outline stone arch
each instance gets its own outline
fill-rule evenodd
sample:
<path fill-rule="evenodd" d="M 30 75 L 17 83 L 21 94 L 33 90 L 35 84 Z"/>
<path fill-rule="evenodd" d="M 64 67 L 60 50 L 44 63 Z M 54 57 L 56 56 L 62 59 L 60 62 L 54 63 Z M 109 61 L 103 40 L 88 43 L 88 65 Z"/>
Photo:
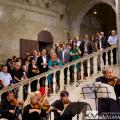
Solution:
<path fill-rule="evenodd" d="M 79 16 L 75 19 L 72 20 L 71 26 L 71 30 L 72 34 L 76 36 L 77 34 L 78 36 L 80 31 L 79 27 L 84 17 L 91 8 L 97 4 L 102 3 L 108 4 L 108 5 L 112 7 L 116 14 L 116 7 L 114 3 L 116 2 L 113 0 L 105 0 L 107 1 L 103 0 L 93 0 L 95 1 L 91 0 L 93 1 L 87 2 L 84 4 L 83 3 L 81 8 L 80 6 L 79 12 Z"/>
<path fill-rule="evenodd" d="M 116 30 L 116 14 L 112 7 L 109 5 L 105 3 L 98 3 L 94 5 L 87 13 L 83 19 L 80 25 L 80 35 L 87 34 L 91 36 L 92 35 L 96 33 L 94 32 L 100 31 L 104 31 L 107 36 L 113 28 L 114 29 Z M 109 23 L 108 21 L 109 18 Z"/>
<path fill-rule="evenodd" d="M 49 48 L 53 47 L 53 39 L 54 39 L 52 34 L 48 31 L 46 30 L 41 30 L 43 31 L 39 32 L 37 40 L 38 40 L 39 46 L 39 50 L 43 49 L 44 48 L 48 49 Z"/>

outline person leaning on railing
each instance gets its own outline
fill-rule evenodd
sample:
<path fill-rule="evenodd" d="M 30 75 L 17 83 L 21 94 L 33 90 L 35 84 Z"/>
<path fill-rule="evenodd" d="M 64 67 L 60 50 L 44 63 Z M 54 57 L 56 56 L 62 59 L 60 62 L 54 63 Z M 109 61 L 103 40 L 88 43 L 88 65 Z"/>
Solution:
<path fill-rule="evenodd" d="M 60 51 L 58 53 L 58 57 L 61 61 L 63 65 L 64 65 L 70 62 L 70 53 L 68 48 L 66 48 L 65 43 L 62 43 L 61 47 L 62 47 Z M 64 70 L 64 83 L 67 84 L 67 73 L 68 69 L 67 66 Z"/>
<path fill-rule="evenodd" d="M 0 73 L 0 83 L 1 89 L 7 87 L 12 84 L 14 83 L 15 85 L 15 81 L 11 79 L 13 78 L 12 77 L 10 73 L 8 73 L 8 67 L 5 65 L 2 66 L 2 71 Z"/>
<path fill-rule="evenodd" d="M 70 60 L 71 62 L 76 60 L 79 59 L 80 59 L 81 52 L 79 48 L 77 46 L 76 42 L 72 42 L 72 46 L 70 52 Z M 80 75 L 81 77 L 80 72 L 80 63 L 77 63 L 75 67 L 75 65 L 71 65 L 70 68 L 70 81 L 71 83 L 74 82 L 74 78 L 75 80 L 74 75 L 74 70 L 76 66 L 77 70 L 77 79 L 80 80 Z"/>
<path fill-rule="evenodd" d="M 39 56 L 37 60 L 37 65 L 40 72 L 41 73 L 47 72 L 48 70 L 48 64 L 49 58 L 46 53 L 46 50 L 44 49 L 42 49 L 41 54 L 40 58 Z M 41 79 L 40 77 L 40 90 L 42 93 L 42 90 L 44 95 L 45 91 L 45 85 L 46 77 L 42 77 Z"/>
<path fill-rule="evenodd" d="M 53 70 L 60 67 L 61 65 L 62 67 L 62 62 L 58 59 L 56 53 L 52 53 L 51 58 L 48 63 L 48 66 L 49 70 Z M 49 74 L 48 77 L 48 95 L 53 92 L 53 75 L 55 74 Z M 56 90 L 59 90 L 60 88 L 60 82 L 59 84 L 60 76 L 60 71 L 57 71 L 55 75 L 56 79 L 57 87 L 56 85 Z"/>
<path fill-rule="evenodd" d="M 111 32 L 111 36 L 109 36 L 108 41 L 108 42 L 110 46 L 117 45 L 118 43 L 118 37 L 115 30 L 112 30 Z M 116 64 L 117 63 L 117 59 L 116 56 L 117 58 L 116 54 L 117 50 L 116 52 L 117 49 L 115 47 L 112 51 L 113 55 L 113 64 Z M 109 63 L 111 66 L 111 53 L 109 51 L 108 57 Z"/>

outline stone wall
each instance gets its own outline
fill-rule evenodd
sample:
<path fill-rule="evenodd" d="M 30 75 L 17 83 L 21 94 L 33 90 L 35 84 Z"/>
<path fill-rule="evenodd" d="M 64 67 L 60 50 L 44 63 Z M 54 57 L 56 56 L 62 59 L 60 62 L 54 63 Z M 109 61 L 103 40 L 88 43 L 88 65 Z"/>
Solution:
<path fill-rule="evenodd" d="M 48 31 L 51 32 L 54 38 L 54 43 L 59 41 L 63 41 L 67 40 L 67 36 L 68 26 L 67 21 L 65 15 L 64 17 L 61 21 L 60 18 L 60 14 L 62 14 L 63 13 L 65 8 L 63 5 L 56 3 L 54 3 L 54 7 L 46 8 L 42 4 L 41 6 L 37 4 L 33 3 L 27 3 L 21 2 L 25 0 L 16 0 L 1 0 L 0 3 L 0 64 L 5 61 L 6 61 L 6 59 L 13 56 L 14 55 L 19 56 L 20 45 L 19 40 L 22 38 L 30 40 L 36 40 L 37 38 L 38 33 L 44 29 L 45 28 L 47 28 Z"/>

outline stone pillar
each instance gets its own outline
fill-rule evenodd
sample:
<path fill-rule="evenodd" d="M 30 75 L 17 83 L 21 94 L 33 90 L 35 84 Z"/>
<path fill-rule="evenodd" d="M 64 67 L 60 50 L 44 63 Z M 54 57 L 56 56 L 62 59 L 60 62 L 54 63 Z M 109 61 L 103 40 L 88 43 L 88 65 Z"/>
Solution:
<path fill-rule="evenodd" d="M 117 56 L 118 54 L 118 63 L 120 66 L 120 0 L 116 0 L 116 19 L 117 27 L 117 31 L 119 39 L 118 43 L 119 45 L 118 52 Z"/>

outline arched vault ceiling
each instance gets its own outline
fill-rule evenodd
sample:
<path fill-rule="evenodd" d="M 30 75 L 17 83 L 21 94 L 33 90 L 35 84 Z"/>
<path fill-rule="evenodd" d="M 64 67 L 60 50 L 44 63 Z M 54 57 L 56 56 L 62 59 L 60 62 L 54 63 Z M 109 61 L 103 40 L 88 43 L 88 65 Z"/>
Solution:
<path fill-rule="evenodd" d="M 96 4 L 101 2 L 106 3 L 111 6 L 112 6 L 112 7 L 115 11 L 115 2 L 116 4 L 115 0 L 58 0 L 59 2 L 65 5 L 66 5 L 66 10 L 68 17 L 69 21 L 71 22 L 75 19 L 81 14 L 82 14 L 81 17 L 85 15 L 89 10 L 91 8 Z"/>

